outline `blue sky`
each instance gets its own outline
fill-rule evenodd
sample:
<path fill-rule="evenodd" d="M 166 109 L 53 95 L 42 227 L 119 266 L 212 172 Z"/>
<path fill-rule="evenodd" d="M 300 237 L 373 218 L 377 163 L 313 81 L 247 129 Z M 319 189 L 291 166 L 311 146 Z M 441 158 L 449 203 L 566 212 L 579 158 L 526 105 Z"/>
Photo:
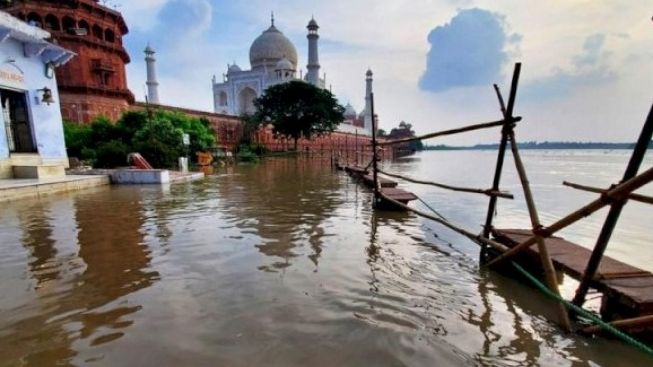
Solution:
<path fill-rule="evenodd" d="M 653 36 L 652 9 L 642 1 L 618 0 L 551 0 L 547 1 L 501 0 L 488 1 L 474 0 L 332 0 L 328 2 L 311 0 L 262 1 L 178 0 L 112 0 L 128 21 L 131 33 L 124 39 L 133 61 L 128 67 L 129 87 L 140 100 L 144 94 L 145 68 L 142 52 L 148 42 L 157 50 L 162 103 L 204 110 L 212 110 L 211 77 L 225 72 L 227 63 L 237 62 L 242 68 L 249 68 L 248 51 L 253 40 L 269 26 L 270 10 L 275 12 L 277 26 L 295 43 L 303 70 L 306 63 L 306 25 L 312 14 L 321 26 L 320 52 L 322 71 L 327 73 L 327 82 L 343 104 L 350 102 L 360 111 L 364 100 L 364 73 L 369 66 L 374 70 L 376 104 L 382 127 L 388 129 L 404 120 L 413 124 L 420 134 L 467 123 L 494 120 L 500 116 L 491 84 L 497 82 L 506 93 L 514 61 L 523 61 L 523 72 L 516 112 L 525 119 L 518 131 L 519 140 L 578 140 L 631 141 L 635 139 L 653 100 Z M 456 144 L 490 142 L 497 139 L 495 132 L 485 132 L 440 142 Z"/>

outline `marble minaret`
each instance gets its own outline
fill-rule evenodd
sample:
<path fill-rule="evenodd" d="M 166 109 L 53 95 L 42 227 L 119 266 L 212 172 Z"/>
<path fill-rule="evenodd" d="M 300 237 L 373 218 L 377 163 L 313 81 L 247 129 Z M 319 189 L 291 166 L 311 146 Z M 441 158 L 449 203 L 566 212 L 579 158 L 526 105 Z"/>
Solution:
<path fill-rule="evenodd" d="M 366 73 L 366 90 L 365 99 L 364 122 L 364 129 L 371 134 L 372 130 L 372 122 L 373 116 L 371 116 L 371 97 L 373 90 L 373 74 L 370 68 Z"/>
<path fill-rule="evenodd" d="M 152 48 L 148 45 L 144 51 L 146 56 L 145 59 L 147 67 L 147 95 L 149 103 L 160 104 L 158 89 L 159 84 L 157 80 L 156 71 L 156 60 L 154 56 L 155 52 Z"/>
<path fill-rule="evenodd" d="M 308 31 L 307 37 L 309 42 L 308 49 L 309 53 L 308 58 L 306 81 L 315 86 L 319 86 L 319 74 L 320 68 L 318 52 L 318 41 L 319 37 L 318 32 L 319 27 L 317 23 L 313 17 L 309 23 L 307 27 Z"/>

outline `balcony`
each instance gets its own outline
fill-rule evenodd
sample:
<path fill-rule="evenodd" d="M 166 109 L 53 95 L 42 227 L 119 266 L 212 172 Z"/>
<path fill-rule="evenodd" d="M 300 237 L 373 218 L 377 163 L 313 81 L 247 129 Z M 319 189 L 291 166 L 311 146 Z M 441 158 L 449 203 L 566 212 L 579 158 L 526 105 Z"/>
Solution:
<path fill-rule="evenodd" d="M 115 73 L 116 69 L 114 65 L 110 62 L 105 60 L 97 59 L 96 60 L 92 60 L 92 69 L 95 71 L 113 73 Z"/>

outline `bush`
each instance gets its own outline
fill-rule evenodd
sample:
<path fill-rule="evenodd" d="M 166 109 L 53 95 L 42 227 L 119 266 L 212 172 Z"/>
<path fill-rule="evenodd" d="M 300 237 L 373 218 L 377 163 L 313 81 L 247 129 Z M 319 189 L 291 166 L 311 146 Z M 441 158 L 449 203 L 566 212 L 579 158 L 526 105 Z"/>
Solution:
<path fill-rule="evenodd" d="M 127 155 L 129 154 L 130 150 L 126 144 L 119 140 L 112 140 L 108 142 L 103 142 L 98 145 L 96 152 L 96 157 L 95 166 L 99 168 L 113 168 L 123 166 L 127 166 Z"/>
<path fill-rule="evenodd" d="M 166 120 L 156 120 L 149 123 L 137 132 L 132 140 L 135 150 L 141 153 L 146 160 L 154 167 L 174 167 L 177 163 L 177 158 L 184 155 L 184 147 L 182 141 L 182 130 L 175 128 L 171 122 Z"/>
<path fill-rule="evenodd" d="M 68 122 L 64 124 L 65 138 L 69 156 L 89 160 L 95 160 L 96 166 L 109 168 L 126 165 L 126 155 L 131 152 L 139 152 L 156 168 L 170 168 L 176 166 L 178 157 L 186 155 L 186 149 L 183 145 L 182 138 L 183 133 L 189 134 L 191 142 L 188 152 L 191 159 L 196 159 L 195 152 L 204 151 L 215 145 L 215 139 L 208 120 L 195 118 L 176 112 L 157 110 L 148 112 L 144 111 L 132 111 L 124 113 L 118 121 L 114 124 L 106 118 L 101 116 L 97 118 L 89 125 L 79 125 Z"/>
<path fill-rule="evenodd" d="M 245 145 L 242 145 L 238 147 L 238 151 L 236 154 L 236 158 L 238 161 L 245 162 L 258 162 L 259 158 L 257 154 L 256 154 L 250 150 L 249 146 Z"/>
<path fill-rule="evenodd" d="M 81 160 L 89 162 L 94 163 L 97 158 L 97 153 L 95 149 L 94 149 L 86 147 L 82 148 L 81 153 L 79 157 Z"/>
<path fill-rule="evenodd" d="M 64 134 L 68 156 L 84 159 L 83 156 L 82 151 L 91 145 L 91 129 L 90 125 L 81 125 L 71 122 L 65 121 L 63 125 L 64 130 Z"/>

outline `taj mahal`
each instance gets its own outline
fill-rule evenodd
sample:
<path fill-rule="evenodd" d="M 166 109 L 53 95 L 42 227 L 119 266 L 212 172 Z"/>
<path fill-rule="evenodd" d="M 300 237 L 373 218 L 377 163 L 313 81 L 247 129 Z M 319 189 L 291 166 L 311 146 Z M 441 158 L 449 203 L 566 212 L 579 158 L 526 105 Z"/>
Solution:
<path fill-rule="evenodd" d="M 308 52 L 308 59 L 306 76 L 301 72 L 297 76 L 298 62 L 298 55 L 294 44 L 275 26 L 273 14 L 270 27 L 254 40 L 249 51 L 251 70 L 244 70 L 236 64 L 228 65 L 227 70 L 220 81 L 214 76 L 212 82 L 214 109 L 216 113 L 235 115 L 249 114 L 255 112 L 254 100 L 261 95 L 270 86 L 295 80 L 301 80 L 321 88 L 326 88 L 326 82 L 325 77 L 320 78 L 320 68 L 318 46 L 319 35 L 318 31 L 319 27 L 315 19 L 311 18 L 307 26 Z M 345 120 L 337 130 L 344 132 L 357 133 L 366 135 L 371 134 L 372 122 L 369 112 L 370 96 L 372 92 L 372 71 L 368 70 L 366 74 L 366 98 L 365 109 L 358 115 L 349 102 L 346 107 Z"/>

